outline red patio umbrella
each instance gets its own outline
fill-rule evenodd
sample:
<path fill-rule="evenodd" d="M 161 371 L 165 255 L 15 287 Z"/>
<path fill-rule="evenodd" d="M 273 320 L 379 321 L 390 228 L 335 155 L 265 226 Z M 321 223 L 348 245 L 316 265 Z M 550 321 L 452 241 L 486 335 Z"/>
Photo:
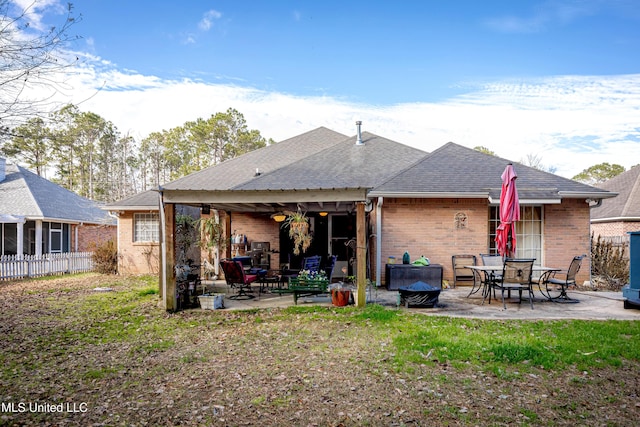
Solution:
<path fill-rule="evenodd" d="M 497 229 L 495 238 L 497 249 L 500 255 L 508 257 L 515 257 L 516 243 L 516 237 L 515 222 L 520 219 L 520 212 L 519 199 L 516 184 L 517 175 L 511 163 L 506 166 L 501 176 L 502 180 L 502 186 L 500 200 L 500 224 Z"/>

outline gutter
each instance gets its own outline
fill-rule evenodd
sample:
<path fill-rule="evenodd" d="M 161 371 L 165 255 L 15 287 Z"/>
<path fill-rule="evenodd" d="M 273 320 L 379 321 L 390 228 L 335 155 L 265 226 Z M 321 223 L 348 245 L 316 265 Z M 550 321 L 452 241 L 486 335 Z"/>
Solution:
<path fill-rule="evenodd" d="M 584 198 L 594 200 L 617 197 L 620 193 L 603 191 L 601 192 L 582 192 L 562 191 L 557 192 L 561 197 L 566 198 Z"/>
<path fill-rule="evenodd" d="M 598 223 L 617 222 L 640 222 L 640 217 L 610 217 L 608 218 L 591 219 L 591 223 Z"/>
<path fill-rule="evenodd" d="M 488 192 L 394 192 L 376 191 L 375 190 L 367 194 L 371 197 L 381 197 L 404 198 L 487 198 L 487 200 L 490 196 Z"/>

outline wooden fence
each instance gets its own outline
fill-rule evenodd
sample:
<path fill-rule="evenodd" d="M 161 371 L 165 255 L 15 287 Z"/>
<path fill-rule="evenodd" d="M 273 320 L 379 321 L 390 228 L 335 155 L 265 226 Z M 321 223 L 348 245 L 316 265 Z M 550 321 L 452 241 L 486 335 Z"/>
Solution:
<path fill-rule="evenodd" d="M 9 280 L 60 274 L 64 274 L 93 271 L 93 252 L 70 252 L 72 253 L 44 254 L 42 256 L 30 255 L 23 255 L 21 258 L 16 255 L 4 255 L 0 257 L 0 280 Z"/>

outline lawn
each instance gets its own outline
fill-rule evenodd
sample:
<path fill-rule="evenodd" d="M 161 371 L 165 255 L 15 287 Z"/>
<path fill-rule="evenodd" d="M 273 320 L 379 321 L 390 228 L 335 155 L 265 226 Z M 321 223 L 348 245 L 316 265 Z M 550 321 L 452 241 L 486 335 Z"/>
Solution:
<path fill-rule="evenodd" d="M 371 426 L 438 425 L 500 426 L 505 425 L 561 425 L 636 426 L 640 417 L 640 321 L 495 321 L 426 316 L 372 305 L 363 309 L 302 306 L 273 310 L 231 311 L 190 310 L 169 315 L 159 307 L 154 277 L 118 277 L 87 274 L 39 280 L 0 283 L 0 336 L 3 342 L 0 357 L 0 425 L 151 425 Z M 112 288 L 111 292 L 95 292 L 95 287 Z"/>

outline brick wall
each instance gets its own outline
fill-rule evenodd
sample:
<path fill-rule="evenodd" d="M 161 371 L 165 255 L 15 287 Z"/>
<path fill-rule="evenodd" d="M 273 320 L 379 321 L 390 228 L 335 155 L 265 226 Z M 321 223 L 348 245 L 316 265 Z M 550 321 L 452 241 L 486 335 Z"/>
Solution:
<path fill-rule="evenodd" d="M 574 256 L 586 254 L 587 258 L 583 260 L 580 271 L 576 279 L 579 284 L 590 279 L 590 212 L 588 206 L 583 199 L 564 199 L 560 205 L 545 205 L 543 226 L 544 264 L 550 266 L 567 269 Z"/>
<path fill-rule="evenodd" d="M 279 232 L 281 223 L 275 222 L 269 215 L 256 213 L 239 213 L 233 212 L 230 219 L 231 225 L 231 233 L 238 233 L 247 236 L 247 249 L 250 249 L 251 242 L 270 242 L 270 250 L 279 252 L 271 254 L 270 265 L 273 270 L 279 268 L 280 260 Z M 228 246 L 229 251 L 227 256 L 231 256 L 235 255 Z M 244 245 L 241 249 L 240 255 L 243 255 Z"/>
<path fill-rule="evenodd" d="M 159 271 L 159 242 L 147 242 L 141 243 L 133 242 L 133 222 L 134 212 L 123 212 L 118 219 L 118 244 L 119 266 L 119 273 L 124 274 L 157 274 Z"/>
<path fill-rule="evenodd" d="M 594 223 L 591 224 L 591 229 L 595 237 L 599 236 L 608 237 L 620 236 L 621 237 L 627 237 L 629 232 L 636 231 L 640 231 L 640 222 L 623 222 Z"/>
<path fill-rule="evenodd" d="M 430 259 L 432 264 L 441 264 L 443 268 L 443 279 L 453 281 L 451 257 L 457 254 L 472 254 L 477 256 L 481 253 L 486 253 L 488 248 L 488 224 L 489 208 L 486 200 L 478 199 L 396 199 L 390 198 L 384 200 L 382 216 L 382 263 L 384 264 L 389 256 L 396 256 L 396 262 L 401 262 L 403 253 L 408 250 L 412 261 L 423 255 Z M 544 209 L 543 264 L 566 269 L 574 255 L 590 254 L 589 207 L 583 200 L 573 200 L 569 199 L 558 205 L 546 205 Z M 589 259 L 584 259 L 577 281 L 589 280 L 590 274 Z M 466 218 L 466 224 L 461 226 L 460 217 Z"/>
<path fill-rule="evenodd" d="M 486 200 L 470 199 L 390 199 L 384 199 L 382 211 L 382 264 L 386 263 L 389 256 L 394 256 L 397 262 L 402 262 L 402 257 L 405 251 L 409 252 L 412 261 L 423 255 L 428 258 L 432 264 L 441 264 L 443 268 L 443 278 L 452 282 L 452 254 L 477 254 L 487 252 L 488 236 L 488 206 Z M 466 216 L 465 224 L 460 220 Z"/>
<path fill-rule="evenodd" d="M 72 231 L 72 238 L 75 239 L 75 229 L 77 229 L 77 234 L 78 238 L 77 247 L 77 252 L 89 252 L 94 250 L 96 246 L 99 246 L 110 240 L 117 241 L 117 227 L 113 225 L 88 225 L 84 224 L 82 225 L 76 225 Z M 76 242 L 74 241 L 72 245 L 73 250 L 76 251 Z"/>

